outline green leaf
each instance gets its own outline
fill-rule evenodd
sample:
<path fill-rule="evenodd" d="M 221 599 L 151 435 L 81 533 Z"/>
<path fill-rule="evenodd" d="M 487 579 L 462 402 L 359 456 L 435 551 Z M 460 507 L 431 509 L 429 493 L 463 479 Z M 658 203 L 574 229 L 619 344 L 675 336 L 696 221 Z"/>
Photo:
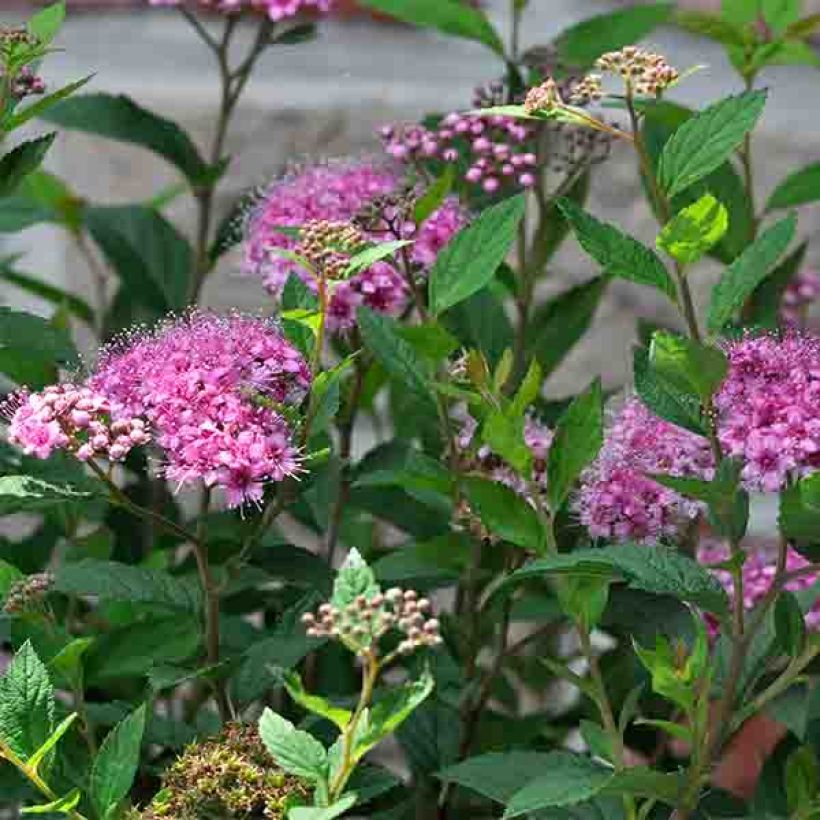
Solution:
<path fill-rule="evenodd" d="M 323 697 L 309 693 L 304 687 L 300 675 L 295 671 L 288 671 L 283 677 L 285 688 L 292 699 L 301 706 L 307 710 L 331 721 L 342 731 L 346 728 L 353 714 L 350 710 L 336 707 Z"/>
<path fill-rule="evenodd" d="M 77 713 L 72 713 L 62 721 L 43 744 L 31 757 L 27 762 L 28 766 L 36 772 L 39 767 L 72 725 L 78 716 Z"/>
<path fill-rule="evenodd" d="M 359 760 L 371 749 L 384 739 L 393 734 L 404 721 L 427 699 L 434 689 L 435 681 L 429 670 L 425 670 L 419 679 L 390 689 L 375 701 L 370 713 L 366 729 L 355 741 L 353 754 L 355 760 Z"/>
<path fill-rule="evenodd" d="M 435 28 L 443 33 L 480 42 L 502 56 L 505 50 L 502 41 L 482 10 L 465 4 L 456 0 L 362 0 L 361 5 L 382 12 L 403 22 L 415 25 Z"/>
<path fill-rule="evenodd" d="M 259 721 L 259 731 L 262 741 L 279 766 L 288 773 L 316 782 L 324 782 L 327 772 L 327 753 L 319 741 L 308 733 L 297 729 L 288 721 L 266 707 Z"/>
<path fill-rule="evenodd" d="M 187 306 L 193 262 L 193 255 L 189 244 L 171 223 L 153 209 L 137 205 L 91 207 L 85 211 L 85 225 L 126 288 L 128 297 L 162 314 L 170 310 L 179 310 Z"/>
<path fill-rule="evenodd" d="M 210 168 L 201 157 L 189 136 L 175 123 L 146 110 L 124 95 L 115 96 L 103 93 L 96 93 L 70 98 L 49 109 L 44 115 L 45 119 L 64 128 L 78 130 L 144 147 L 163 157 L 181 171 L 193 185 L 201 182 L 209 176 Z"/>
<path fill-rule="evenodd" d="M 777 327 L 779 323 L 781 305 L 784 293 L 802 266 L 808 246 L 807 242 L 803 242 L 777 265 L 772 272 L 755 290 L 744 308 L 744 317 L 748 311 L 748 319 L 750 324 L 772 329 Z"/>
<path fill-rule="evenodd" d="M 343 278 L 348 278 L 382 260 L 393 255 L 402 248 L 412 244 L 412 240 L 397 240 L 382 243 L 372 246 L 356 254 L 349 259 L 348 265 L 343 274 Z"/>
<path fill-rule="evenodd" d="M 796 227 L 796 216 L 790 215 L 769 228 L 726 269 L 712 291 L 707 322 L 710 333 L 718 334 L 724 326 L 743 305 L 746 300 L 771 271 L 792 240 Z"/>
<path fill-rule="evenodd" d="M 488 530 L 506 541 L 521 547 L 538 551 L 543 551 L 544 534 L 536 514 L 530 505 L 510 488 L 499 483 L 476 477 L 467 477 L 462 483 L 463 489 L 470 504 Z"/>
<path fill-rule="evenodd" d="M 612 770 L 594 762 L 588 758 L 561 751 L 548 753 L 549 760 L 545 766 L 543 775 L 530 783 L 511 797 L 503 816 L 505 820 L 522 816 L 541 809 L 565 807 L 585 802 L 601 792 L 613 775 Z"/>
<path fill-rule="evenodd" d="M 506 585 L 513 585 L 530 578 L 553 573 L 566 573 L 581 577 L 610 578 L 614 581 L 624 581 L 632 588 L 658 595 L 669 595 L 696 605 L 721 617 L 728 613 L 728 598 L 720 584 L 705 568 L 673 548 L 661 546 L 649 548 L 631 543 L 609 547 L 582 549 L 534 561 L 512 575 Z"/>
<path fill-rule="evenodd" d="M 22 808 L 22 814 L 33 814 L 31 815 L 62 813 L 70 816 L 79 804 L 81 797 L 80 789 L 75 789 L 63 797 L 49 803 L 36 806 Z"/>
<path fill-rule="evenodd" d="M 92 74 L 68 84 L 51 93 L 40 98 L 23 108 L 19 108 L 8 114 L 3 124 L 4 129 L 9 132 L 20 127 L 31 120 L 42 115 L 48 109 L 70 96 L 89 82 L 95 76 Z"/>
<path fill-rule="evenodd" d="M 201 607 L 201 597 L 198 587 L 193 581 L 186 583 L 162 570 L 139 567 L 117 562 L 83 559 L 79 561 L 63 563 L 56 572 L 54 588 L 58 591 L 74 595 L 88 595 L 111 601 L 129 601 L 134 603 L 149 604 L 199 614 Z"/>
<path fill-rule="evenodd" d="M 521 413 L 498 410 L 490 413 L 482 425 L 480 433 L 482 441 L 512 466 L 520 475 L 529 475 L 532 469 L 533 455 L 524 438 L 525 419 Z"/>
<path fill-rule="evenodd" d="M 670 17 L 673 7 L 671 3 L 649 3 L 592 17 L 572 26 L 559 35 L 554 43 L 563 62 L 577 68 L 585 68 L 592 65 L 597 58 L 605 52 L 617 50 L 641 40 Z"/>
<path fill-rule="evenodd" d="M 430 309 L 435 316 L 456 305 L 482 289 L 492 281 L 499 267 L 507 256 L 525 212 L 525 198 L 523 194 L 506 199 L 482 212 L 479 217 L 458 233 L 439 254 L 429 277 L 429 291 Z"/>
<path fill-rule="evenodd" d="M 0 279 L 19 288 L 23 291 L 49 302 L 59 308 L 65 308 L 75 317 L 88 325 L 93 325 L 94 319 L 94 311 L 83 299 L 59 288 L 42 281 L 36 276 L 16 270 L 10 261 L 4 262 L 0 261 Z"/>
<path fill-rule="evenodd" d="M 727 233 L 728 225 L 728 213 L 725 207 L 710 194 L 706 194 L 696 201 L 679 212 L 662 230 L 657 239 L 657 246 L 682 264 L 689 264 L 698 260 Z"/>
<path fill-rule="evenodd" d="M 816 818 L 816 812 L 811 812 L 807 816 L 804 812 L 815 804 L 820 786 L 820 769 L 814 749 L 811 745 L 804 745 L 794 750 L 789 756 L 786 762 L 784 779 L 790 817 L 805 816 L 809 818 Z"/>
<path fill-rule="evenodd" d="M 492 365 L 496 364 L 505 350 L 512 346 L 514 336 L 511 323 L 505 311 L 502 299 L 488 287 L 480 291 L 447 311 L 443 317 L 444 323 L 458 338 L 465 348 L 479 349 Z"/>
<path fill-rule="evenodd" d="M 659 175 L 660 182 L 670 197 L 675 196 L 722 165 L 756 124 L 761 114 L 766 101 L 766 91 L 751 91 L 735 96 L 726 98 L 693 116 L 677 129 L 664 147 L 660 158 Z"/>
<path fill-rule="evenodd" d="M 379 314 L 365 307 L 360 307 L 358 311 L 359 326 L 365 346 L 392 377 L 414 393 L 424 398 L 431 398 L 430 369 L 417 355 L 413 347 L 401 337 L 397 322 Z"/>
<path fill-rule="evenodd" d="M 444 171 L 427 189 L 423 195 L 416 203 L 414 209 L 414 223 L 419 227 L 441 207 L 452 189 L 455 174 L 453 165 L 447 165 Z"/>
<path fill-rule="evenodd" d="M 537 308 L 531 321 L 528 333 L 528 347 L 530 354 L 535 356 L 542 368 L 545 378 L 556 369 L 577 342 L 581 340 L 592 322 L 608 283 L 607 277 L 600 276 L 557 295 Z"/>
<path fill-rule="evenodd" d="M 26 176 L 39 167 L 56 136 L 56 131 L 41 137 L 21 143 L 3 156 L 0 160 L 0 197 L 7 197 L 14 192 Z"/>
<path fill-rule="evenodd" d="M 360 596 L 370 598 L 377 594 L 380 590 L 374 573 L 361 556 L 358 550 L 354 548 L 349 553 L 344 563 L 337 574 L 334 584 L 332 599 L 332 604 L 338 608 L 343 609 L 354 602 Z"/>
<path fill-rule="evenodd" d="M 93 763 L 89 778 L 89 795 L 92 803 L 101 817 L 106 818 L 116 809 L 130 791 L 139 766 L 140 750 L 146 723 L 146 706 L 143 704 L 113 728 L 105 738 Z"/>
<path fill-rule="evenodd" d="M 54 676 L 56 684 L 72 690 L 82 685 L 83 675 L 83 658 L 85 654 L 95 643 L 95 638 L 75 638 L 67 644 L 53 657 L 49 661 L 47 665 L 49 672 Z"/>
<path fill-rule="evenodd" d="M 721 0 L 721 11 L 723 19 L 737 25 L 744 26 L 755 21 L 758 13 L 759 3 L 757 0 Z"/>
<path fill-rule="evenodd" d="M 598 220 L 569 199 L 560 199 L 557 204 L 570 223 L 577 238 L 583 249 L 598 262 L 606 274 L 657 288 L 676 303 L 677 297 L 676 288 L 666 268 L 654 252 L 612 225 Z"/>
<path fill-rule="evenodd" d="M 61 507 L 69 502 L 80 502 L 93 497 L 92 493 L 75 489 L 68 485 L 56 485 L 25 475 L 9 475 L 0 477 L 0 516 L 18 512 L 33 512 Z"/>
<path fill-rule="evenodd" d="M 814 474 L 787 488 L 781 492 L 778 525 L 782 534 L 789 539 L 793 547 L 802 555 L 811 561 L 820 560 L 820 511 L 815 503 L 819 474 Z"/>
<path fill-rule="evenodd" d="M 806 639 L 806 630 L 804 617 L 796 598 L 790 591 L 784 590 L 779 595 L 776 600 L 773 614 L 774 620 L 776 643 L 784 654 L 791 657 L 799 655 L 803 650 Z"/>
<path fill-rule="evenodd" d="M 794 207 L 820 199 L 820 163 L 814 163 L 793 173 L 780 183 L 769 198 L 766 207 L 769 211 L 776 209 Z"/>
<path fill-rule="evenodd" d="M 62 0 L 46 7 L 34 14 L 29 20 L 27 24 L 27 28 L 30 33 L 34 35 L 44 44 L 48 44 L 56 35 L 62 26 L 65 18 L 65 3 Z"/>
<path fill-rule="evenodd" d="M 760 0 L 760 7 L 763 18 L 776 34 L 781 34 L 790 26 L 799 20 L 803 0 Z"/>
<path fill-rule="evenodd" d="M 288 820 L 334 820 L 340 817 L 355 805 L 357 801 L 357 795 L 354 793 L 342 797 L 331 806 L 324 808 L 298 807 L 291 808 L 288 814 Z"/>
<path fill-rule="evenodd" d="M 648 349 L 636 346 L 633 356 L 633 370 L 635 389 L 643 404 L 660 418 L 682 427 L 700 435 L 706 435 L 706 428 L 703 420 L 700 400 L 688 393 L 679 390 L 665 379 L 651 366 Z"/>
<path fill-rule="evenodd" d="M 727 357 L 719 348 L 694 342 L 685 337 L 664 331 L 657 331 L 653 334 L 649 355 L 650 364 L 656 374 L 679 390 L 690 393 L 705 401 L 712 397 L 725 378 L 729 367 Z"/>
<path fill-rule="evenodd" d="M 353 363 L 353 357 L 347 357 L 343 361 L 331 368 L 322 371 L 315 377 L 311 390 L 314 409 L 310 431 L 312 436 L 325 431 L 331 420 L 335 417 L 339 410 L 341 397 L 341 382 L 346 372 Z"/>
<path fill-rule="evenodd" d="M 54 711 L 54 699 L 53 690 L 45 667 L 38 657 L 28 640 L 15 655 L 5 674 L 0 680 L 0 742 L 6 744 L 16 756 L 25 762 L 37 752 L 52 734 Z"/>
<path fill-rule="evenodd" d="M 727 46 L 744 47 L 746 41 L 743 27 L 737 25 L 723 19 L 719 16 L 705 12 L 683 10 L 675 12 L 674 21 L 680 27 L 693 34 L 705 37 Z"/>
<path fill-rule="evenodd" d="M 585 467 L 595 459 L 603 443 L 603 398 L 600 380 L 595 380 L 585 392 L 576 397 L 558 422 L 548 456 L 548 497 L 553 514 L 559 510 L 569 495 L 576 481 Z"/>
<path fill-rule="evenodd" d="M 0 604 L 4 601 L 7 596 L 9 591 L 14 584 L 25 577 L 24 573 L 19 570 L 16 566 L 4 560 L 0 559 Z"/>

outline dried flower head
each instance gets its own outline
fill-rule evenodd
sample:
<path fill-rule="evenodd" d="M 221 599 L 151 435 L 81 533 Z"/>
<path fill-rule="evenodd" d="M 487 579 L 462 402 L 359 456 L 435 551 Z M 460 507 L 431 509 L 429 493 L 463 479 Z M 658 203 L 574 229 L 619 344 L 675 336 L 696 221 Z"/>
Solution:
<path fill-rule="evenodd" d="M 258 817 L 270 820 L 284 820 L 291 805 L 308 805 L 311 792 L 310 785 L 281 770 L 260 739 L 255 727 L 234 723 L 226 726 L 220 736 L 207 741 L 190 745 L 163 775 L 161 792 L 141 816 L 143 820 L 251 820 Z"/>
<path fill-rule="evenodd" d="M 3 612 L 10 615 L 21 615 L 41 608 L 45 598 L 54 586 L 54 577 L 52 573 L 44 572 L 31 575 L 17 581 L 9 588 L 3 607 Z"/>
<path fill-rule="evenodd" d="M 312 220 L 301 227 L 299 233 L 299 241 L 295 252 L 307 260 L 320 276 L 330 280 L 342 279 L 349 264 L 350 257 L 362 250 L 367 241 L 366 237 L 354 226 L 346 222 L 332 222 L 325 220 Z"/>
<path fill-rule="evenodd" d="M 669 87 L 678 81 L 680 76 L 678 71 L 668 63 L 665 57 L 635 46 L 627 46 L 620 50 L 606 53 L 596 60 L 596 68 L 601 71 L 617 75 L 623 79 L 628 90 L 643 96 L 659 96 Z"/>

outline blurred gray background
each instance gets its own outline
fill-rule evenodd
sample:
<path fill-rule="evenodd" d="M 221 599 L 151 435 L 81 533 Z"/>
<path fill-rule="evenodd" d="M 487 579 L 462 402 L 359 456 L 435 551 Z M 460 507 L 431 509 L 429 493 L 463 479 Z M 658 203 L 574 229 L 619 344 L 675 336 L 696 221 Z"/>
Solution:
<path fill-rule="evenodd" d="M 358 15 L 323 23 L 318 41 L 268 51 L 247 90 L 227 143 L 233 160 L 217 204 L 224 212 L 243 189 L 275 177 L 289 160 L 358 154 L 380 150 L 373 131 L 383 122 L 415 119 L 425 112 L 466 108 L 474 86 L 500 74 L 502 65 L 482 46 Z M 129 94 L 147 107 L 181 122 L 204 148 L 210 137 L 218 87 L 212 57 L 174 10 L 97 2 L 91 10 L 69 0 L 69 20 L 58 41 L 63 51 L 50 57 L 43 72 L 52 88 L 95 71 L 88 89 Z M 761 199 L 792 169 L 820 159 L 820 70 L 788 67 L 768 70 L 761 80 L 773 90 L 755 144 L 756 175 Z M 45 166 L 68 181 L 79 195 L 105 204 L 145 200 L 176 179 L 167 164 L 142 150 L 66 131 L 59 136 Z M 628 380 L 630 343 L 635 337 L 635 317 L 669 318 L 655 296 L 624 282 L 612 287 L 591 332 L 553 376 L 549 385 L 555 395 L 566 394 L 600 372 L 611 387 Z M 675 90 L 673 98 L 696 106 L 741 89 L 719 45 L 662 27 L 647 41 L 678 67 L 705 66 Z M 639 193 L 633 158 L 625 147 L 616 145 L 612 158 L 595 173 L 590 209 L 651 242 L 657 229 Z M 39 227 L 2 240 L 3 252 L 25 252 L 21 267 L 89 296 L 90 280 L 86 266 L 55 228 Z M 569 23 L 628 4 L 594 0 L 531 0 L 523 31 L 524 46 L 545 43 Z M 237 256 L 228 256 L 206 288 L 205 303 L 216 306 L 263 307 L 268 301 L 257 281 L 238 275 Z M 594 269 L 569 240 L 558 255 L 543 286 L 545 295 L 586 279 Z M 48 314 L 48 308 L 1 284 L 3 301 Z M 166 211 L 178 224 L 189 228 L 193 214 L 191 202 L 181 197 Z M 802 209 L 800 233 L 811 238 L 820 227 L 817 207 Z M 499 28 L 506 30 L 508 0 L 487 0 L 486 7 Z M 705 266 L 696 273 L 701 298 L 716 272 Z M 19 21 L 26 9 L 4 5 L 0 22 Z M 809 249 L 809 260 L 820 260 L 820 241 Z M 710 6 L 703 0 L 689 5 Z"/>

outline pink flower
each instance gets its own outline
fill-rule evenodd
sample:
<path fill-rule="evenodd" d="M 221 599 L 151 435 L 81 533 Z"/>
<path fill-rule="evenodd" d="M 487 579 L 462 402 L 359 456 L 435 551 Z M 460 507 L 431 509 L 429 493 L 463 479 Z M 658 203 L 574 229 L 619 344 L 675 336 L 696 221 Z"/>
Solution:
<path fill-rule="evenodd" d="M 806 313 L 813 303 L 820 299 L 820 273 L 812 269 L 804 268 L 796 275 L 788 285 L 782 297 L 780 316 L 782 323 L 786 326 L 792 328 L 800 328 L 805 323 Z"/>
<path fill-rule="evenodd" d="M 179 320 L 161 325 L 151 333 L 138 334 L 105 352 L 89 384 L 113 398 L 122 406 L 149 419 L 167 459 L 164 475 L 179 484 L 199 480 L 225 488 L 230 506 L 260 499 L 266 481 L 280 481 L 299 472 L 299 457 L 289 427 L 279 408 L 300 402 L 311 383 L 308 367 L 300 353 L 284 339 L 275 325 L 269 320 L 235 314 L 223 317 L 210 313 L 194 312 Z"/>
<path fill-rule="evenodd" d="M 710 478 L 713 472 L 713 459 L 706 439 L 657 418 L 636 398 L 627 400 L 612 422 L 602 449 L 597 459 L 584 475 L 576 506 L 580 519 L 593 537 L 654 543 L 664 537 L 674 536 L 685 522 L 694 518 L 702 510 L 702 505 L 660 485 L 648 476 L 653 473 Z"/>
<path fill-rule="evenodd" d="M 282 232 L 281 227 L 297 227 L 314 220 L 345 223 L 352 220 L 377 198 L 398 194 L 402 187 L 402 177 L 394 167 L 367 160 L 357 162 L 338 162 L 316 165 L 286 177 L 270 186 L 248 220 L 243 271 L 260 276 L 269 292 L 278 296 L 291 273 L 298 274 L 311 288 L 316 285 L 298 264 L 279 255 L 278 251 L 294 249 L 298 241 Z M 356 309 L 363 304 L 381 313 L 398 316 L 407 304 L 409 286 L 395 268 L 386 262 L 381 262 L 345 281 L 333 286 L 327 327 L 333 331 L 348 331 L 355 325 Z M 398 235 L 415 241 L 409 250 L 411 261 L 423 272 L 433 264 L 439 252 L 466 223 L 466 213 L 455 198 L 449 198 L 418 228 L 410 221 L 396 226 Z M 381 230 L 370 230 L 368 236 L 374 243 L 396 238 Z"/>
<path fill-rule="evenodd" d="M 186 2 L 186 0 L 149 0 L 150 4 L 156 6 L 171 6 L 192 5 L 227 14 L 233 14 L 248 10 L 258 11 L 264 13 L 274 22 L 294 17 L 301 14 L 313 15 L 330 13 L 335 5 L 335 0 L 195 0 L 195 2 Z"/>
<path fill-rule="evenodd" d="M 45 460 L 56 450 L 70 451 L 82 462 L 98 456 L 114 461 L 122 461 L 133 447 L 147 444 L 151 438 L 142 419 L 130 416 L 105 395 L 92 389 L 67 383 L 49 386 L 39 393 L 20 393 L 4 406 L 4 411 L 11 414 L 8 432 L 9 442 L 22 448 L 25 453 Z"/>

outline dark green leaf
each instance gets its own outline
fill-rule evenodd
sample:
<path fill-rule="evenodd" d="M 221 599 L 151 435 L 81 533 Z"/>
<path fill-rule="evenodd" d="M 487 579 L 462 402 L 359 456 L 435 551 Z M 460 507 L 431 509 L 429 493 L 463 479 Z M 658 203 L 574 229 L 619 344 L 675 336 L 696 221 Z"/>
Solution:
<path fill-rule="evenodd" d="M 297 729 L 288 721 L 266 707 L 259 722 L 259 734 L 264 744 L 279 766 L 285 771 L 298 777 L 302 777 L 314 782 L 320 782 L 325 778 L 327 770 L 327 754 L 323 746 L 312 735 Z"/>
<path fill-rule="evenodd" d="M 482 43 L 500 55 L 505 51 L 500 38 L 482 10 L 455 0 L 362 0 L 362 5 L 384 13 L 404 22 L 437 29 L 447 34 L 472 40 Z"/>
<path fill-rule="evenodd" d="M 744 314 L 750 323 L 772 329 L 778 326 L 782 299 L 787 288 L 801 268 L 807 249 L 807 243 L 804 242 L 778 264 L 772 272 L 755 290 L 744 308 Z"/>
<path fill-rule="evenodd" d="M 792 240 L 796 227 L 796 219 L 794 215 L 790 215 L 769 228 L 726 269 L 712 291 L 708 316 L 708 326 L 710 333 L 718 334 L 724 326 L 743 305 L 746 300 L 771 271 Z"/>
<path fill-rule="evenodd" d="M 768 210 L 794 207 L 820 199 L 820 163 L 815 163 L 793 173 L 780 183 L 770 197 L 766 206 Z"/>
<path fill-rule="evenodd" d="M 23 125 L 32 119 L 40 116 L 47 110 L 61 101 L 67 98 L 90 81 L 94 75 L 89 75 L 81 79 L 68 84 L 60 88 L 56 91 L 41 98 L 21 109 L 17 109 L 6 118 L 4 125 L 5 131 L 11 131 Z"/>
<path fill-rule="evenodd" d="M 65 307 L 72 315 L 89 325 L 93 325 L 94 317 L 94 311 L 84 300 L 66 291 L 42 281 L 33 275 L 21 272 L 15 269 L 10 262 L 0 262 L 0 280 L 13 284 L 25 292 L 49 302 L 59 308 Z"/>
<path fill-rule="evenodd" d="M 527 502 L 509 488 L 499 483 L 476 477 L 468 477 L 463 482 L 463 488 L 472 509 L 476 512 L 487 529 L 504 540 L 521 547 L 539 552 L 543 551 L 543 530 L 533 509 Z"/>
<path fill-rule="evenodd" d="M 27 475 L 9 475 L 0 477 L 0 515 L 6 515 L 17 512 L 36 512 L 49 509 L 59 508 L 70 502 L 81 502 L 92 498 L 92 493 L 66 485 L 55 485 Z"/>
<path fill-rule="evenodd" d="M 39 166 L 55 139 L 57 133 L 51 133 L 44 136 L 24 142 L 17 146 L 0 158 L 0 197 L 7 197 L 15 191 L 25 177 Z"/>
<path fill-rule="evenodd" d="M 462 343 L 464 347 L 478 349 L 484 354 L 491 365 L 495 365 L 504 353 L 513 343 L 513 329 L 500 298 L 489 288 L 485 288 L 447 311 L 443 317 L 444 322 Z"/>
<path fill-rule="evenodd" d="M 685 337 L 664 331 L 657 331 L 653 334 L 649 355 L 650 364 L 655 374 L 672 386 L 685 393 L 690 393 L 705 401 L 712 397 L 725 378 L 729 367 L 727 357 L 719 348 L 694 342 Z"/>
<path fill-rule="evenodd" d="M 194 184 L 208 177 L 209 169 L 189 137 L 178 125 L 143 108 L 125 95 L 116 96 L 103 93 L 95 93 L 68 99 L 49 109 L 44 115 L 45 119 L 64 128 L 83 131 L 144 147 L 163 157 L 175 166 Z"/>
<path fill-rule="evenodd" d="M 750 91 L 737 96 L 725 98 L 692 117 L 679 127 L 665 145 L 660 159 L 659 174 L 660 181 L 670 197 L 677 195 L 721 165 L 755 125 L 761 114 L 766 101 L 766 91 Z"/>
<path fill-rule="evenodd" d="M 784 589 L 777 598 L 774 609 L 774 621 L 776 641 L 782 652 L 790 657 L 795 657 L 801 653 L 805 644 L 806 636 L 806 630 L 804 617 L 796 598 L 791 592 Z"/>
<path fill-rule="evenodd" d="M 662 291 L 675 303 L 677 296 L 675 285 L 664 265 L 653 251 L 611 225 L 598 220 L 568 199 L 560 199 L 558 204 L 571 225 L 583 249 L 598 262 L 607 274 L 641 284 L 650 285 Z"/>
<path fill-rule="evenodd" d="M 728 46 L 743 47 L 746 40 L 743 27 L 736 25 L 712 13 L 686 10 L 676 11 L 673 21 L 688 32 L 707 38 Z"/>
<path fill-rule="evenodd" d="M 576 398 L 559 420 L 548 456 L 548 497 L 553 512 L 557 512 L 570 494 L 576 481 L 585 467 L 595 459 L 603 442 L 603 399 L 600 380 L 596 380 L 587 390 Z"/>
<path fill-rule="evenodd" d="M 460 231 L 439 254 L 429 277 L 429 297 L 431 311 L 436 315 L 456 305 L 482 289 L 491 282 L 510 249 L 525 212 L 525 199 L 523 194 L 505 200 L 486 210 L 468 226 Z"/>

